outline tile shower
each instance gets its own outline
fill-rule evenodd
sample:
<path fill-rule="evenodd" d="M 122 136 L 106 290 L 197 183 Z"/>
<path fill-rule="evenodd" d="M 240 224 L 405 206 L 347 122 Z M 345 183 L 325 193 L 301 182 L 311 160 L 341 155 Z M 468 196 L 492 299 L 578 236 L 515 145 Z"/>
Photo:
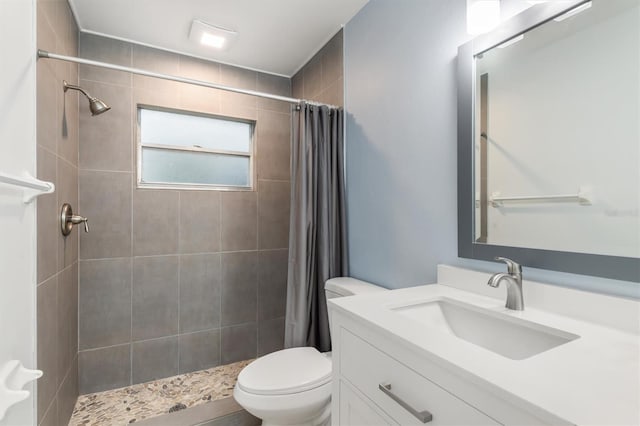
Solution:
<path fill-rule="evenodd" d="M 281 103 L 80 65 L 80 85 L 98 95 L 113 107 L 110 112 L 94 118 L 80 110 L 79 212 L 90 218 L 91 232 L 80 236 L 79 360 L 80 394 L 107 390 L 248 359 L 280 349 L 283 343 L 288 237 L 290 105 Z M 136 188 L 136 109 L 138 104 L 165 107 L 256 120 L 256 190 L 243 192 Z M 90 35 L 80 35 L 80 57 L 290 96 L 290 80 Z"/>
<path fill-rule="evenodd" d="M 38 362 L 46 376 L 39 382 L 38 425 L 67 425 L 77 396 L 81 394 L 74 419 L 87 394 L 101 405 L 107 401 L 103 397 L 140 385 L 153 388 L 155 380 L 195 377 L 217 369 L 231 373 L 213 394 L 227 397 L 235 382 L 236 368 L 247 360 L 283 348 L 288 243 L 290 104 L 159 80 L 82 65 L 42 61 L 38 63 L 38 173 L 41 178 L 54 181 L 58 190 L 38 203 L 39 250 L 38 257 Z M 136 184 L 136 105 L 150 105 L 255 120 L 256 178 L 254 191 L 192 191 L 176 189 L 137 189 Z M 38 2 L 38 39 L 41 47 L 71 55 L 276 94 L 342 104 L 342 36 L 341 32 L 291 79 L 205 61 L 88 34 L 79 34 L 65 0 L 42 0 Z M 88 217 L 92 232 L 85 234 L 77 227 L 68 239 L 62 239 L 56 219 L 63 201 L 70 201 L 76 213 Z M 62 79 L 78 84 L 113 107 L 109 112 L 92 118 L 84 101 L 78 104 L 77 93 L 62 94 Z M 191 395 L 182 399 L 197 400 Z"/>

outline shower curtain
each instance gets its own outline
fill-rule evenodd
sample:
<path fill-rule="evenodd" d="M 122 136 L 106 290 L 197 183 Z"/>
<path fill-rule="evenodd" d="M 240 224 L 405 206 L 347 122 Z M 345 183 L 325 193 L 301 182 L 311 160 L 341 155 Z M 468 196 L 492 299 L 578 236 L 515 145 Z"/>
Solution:
<path fill-rule="evenodd" d="M 298 110 L 293 112 L 292 127 L 291 164 L 291 203 L 285 339 L 285 347 L 312 346 L 323 352 L 331 349 L 328 318 L 324 290 L 325 281 L 334 277 L 348 275 L 344 181 L 344 165 L 343 110 L 324 106 L 310 105 L 303 102 Z"/>

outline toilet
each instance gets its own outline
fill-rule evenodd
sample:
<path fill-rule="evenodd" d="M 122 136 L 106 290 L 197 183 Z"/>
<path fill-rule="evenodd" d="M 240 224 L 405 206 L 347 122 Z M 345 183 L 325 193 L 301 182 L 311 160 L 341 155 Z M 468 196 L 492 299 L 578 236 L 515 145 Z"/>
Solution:
<path fill-rule="evenodd" d="M 330 424 L 331 403 L 331 378 L 332 370 L 331 353 L 321 353 L 313 347 L 299 347 L 277 351 L 257 359 L 245 367 L 239 375 L 234 391 L 234 399 L 248 412 L 261 419 L 263 426 L 295 425 L 300 426 L 321 426 Z M 384 288 L 352 278 L 341 277 L 328 280 L 325 285 L 326 299 L 384 291 Z"/>

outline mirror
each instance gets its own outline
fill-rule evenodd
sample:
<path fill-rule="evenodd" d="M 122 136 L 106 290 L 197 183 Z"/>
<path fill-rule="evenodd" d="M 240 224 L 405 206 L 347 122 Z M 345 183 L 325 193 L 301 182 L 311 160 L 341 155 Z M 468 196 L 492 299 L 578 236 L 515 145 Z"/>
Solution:
<path fill-rule="evenodd" d="M 535 6 L 508 21 L 492 33 L 477 38 L 459 49 L 459 253 L 462 257 L 490 260 L 497 255 L 512 257 L 527 266 L 636 281 L 640 281 L 640 3 L 636 0 L 594 0 L 550 3 Z"/>

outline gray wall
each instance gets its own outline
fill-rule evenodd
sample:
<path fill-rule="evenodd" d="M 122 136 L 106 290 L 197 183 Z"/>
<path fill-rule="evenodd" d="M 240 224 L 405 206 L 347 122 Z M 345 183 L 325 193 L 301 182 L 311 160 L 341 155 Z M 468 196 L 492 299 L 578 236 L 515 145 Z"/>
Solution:
<path fill-rule="evenodd" d="M 80 66 L 80 84 L 113 107 L 111 111 L 92 118 L 84 105 L 80 105 L 79 212 L 90 218 L 91 233 L 80 235 L 79 361 L 80 392 L 84 394 L 124 386 L 255 357 L 282 348 L 283 342 L 288 236 L 290 109 L 289 104 L 85 66 Z M 257 189 L 251 192 L 136 189 L 136 107 L 138 103 L 256 120 Z M 290 80 L 90 35 L 81 34 L 80 56 L 109 62 L 282 95 L 291 95 Z"/>
<path fill-rule="evenodd" d="M 373 0 L 345 27 L 345 98 L 347 114 L 347 185 L 350 267 L 353 276 L 393 288 L 405 287 L 435 281 L 436 263 L 453 263 L 457 257 L 456 236 L 457 220 L 456 199 L 456 58 L 458 45 L 465 41 L 465 0 L 440 1 L 436 0 L 379 1 Z M 396 27 L 389 22 L 403 23 Z"/>
<path fill-rule="evenodd" d="M 391 288 L 398 288 L 435 282 L 437 263 L 446 263 L 491 272 L 503 270 L 502 264 L 457 258 L 456 71 L 457 46 L 467 41 L 465 0 L 408 0 L 404 1 L 372 0 L 345 28 L 345 105 L 347 112 L 347 181 L 349 238 L 352 275 Z M 609 294 L 638 297 L 638 284 L 577 275 L 525 268 L 525 278 Z M 396 27 L 388 22 L 403 23 Z"/>
<path fill-rule="evenodd" d="M 343 31 L 341 30 L 304 65 L 292 78 L 292 93 L 294 97 L 339 106 L 343 106 L 344 102 L 343 57 Z"/>
<path fill-rule="evenodd" d="M 73 84 L 78 82 L 78 65 L 54 61 L 38 60 L 37 67 L 37 171 L 39 179 L 55 182 L 56 193 L 37 197 L 37 366 L 45 373 L 37 382 L 38 399 L 37 403 L 38 425 L 67 425 L 78 394 L 77 377 L 78 246 L 78 234 L 76 230 L 65 239 L 61 233 L 58 218 L 62 203 L 69 202 L 76 208 L 78 204 L 78 93 L 73 91 L 63 94 L 62 83 L 64 79 Z M 37 43 L 39 48 L 74 56 L 78 49 L 77 28 L 67 2 L 63 0 L 39 0 L 37 4 Z"/>

